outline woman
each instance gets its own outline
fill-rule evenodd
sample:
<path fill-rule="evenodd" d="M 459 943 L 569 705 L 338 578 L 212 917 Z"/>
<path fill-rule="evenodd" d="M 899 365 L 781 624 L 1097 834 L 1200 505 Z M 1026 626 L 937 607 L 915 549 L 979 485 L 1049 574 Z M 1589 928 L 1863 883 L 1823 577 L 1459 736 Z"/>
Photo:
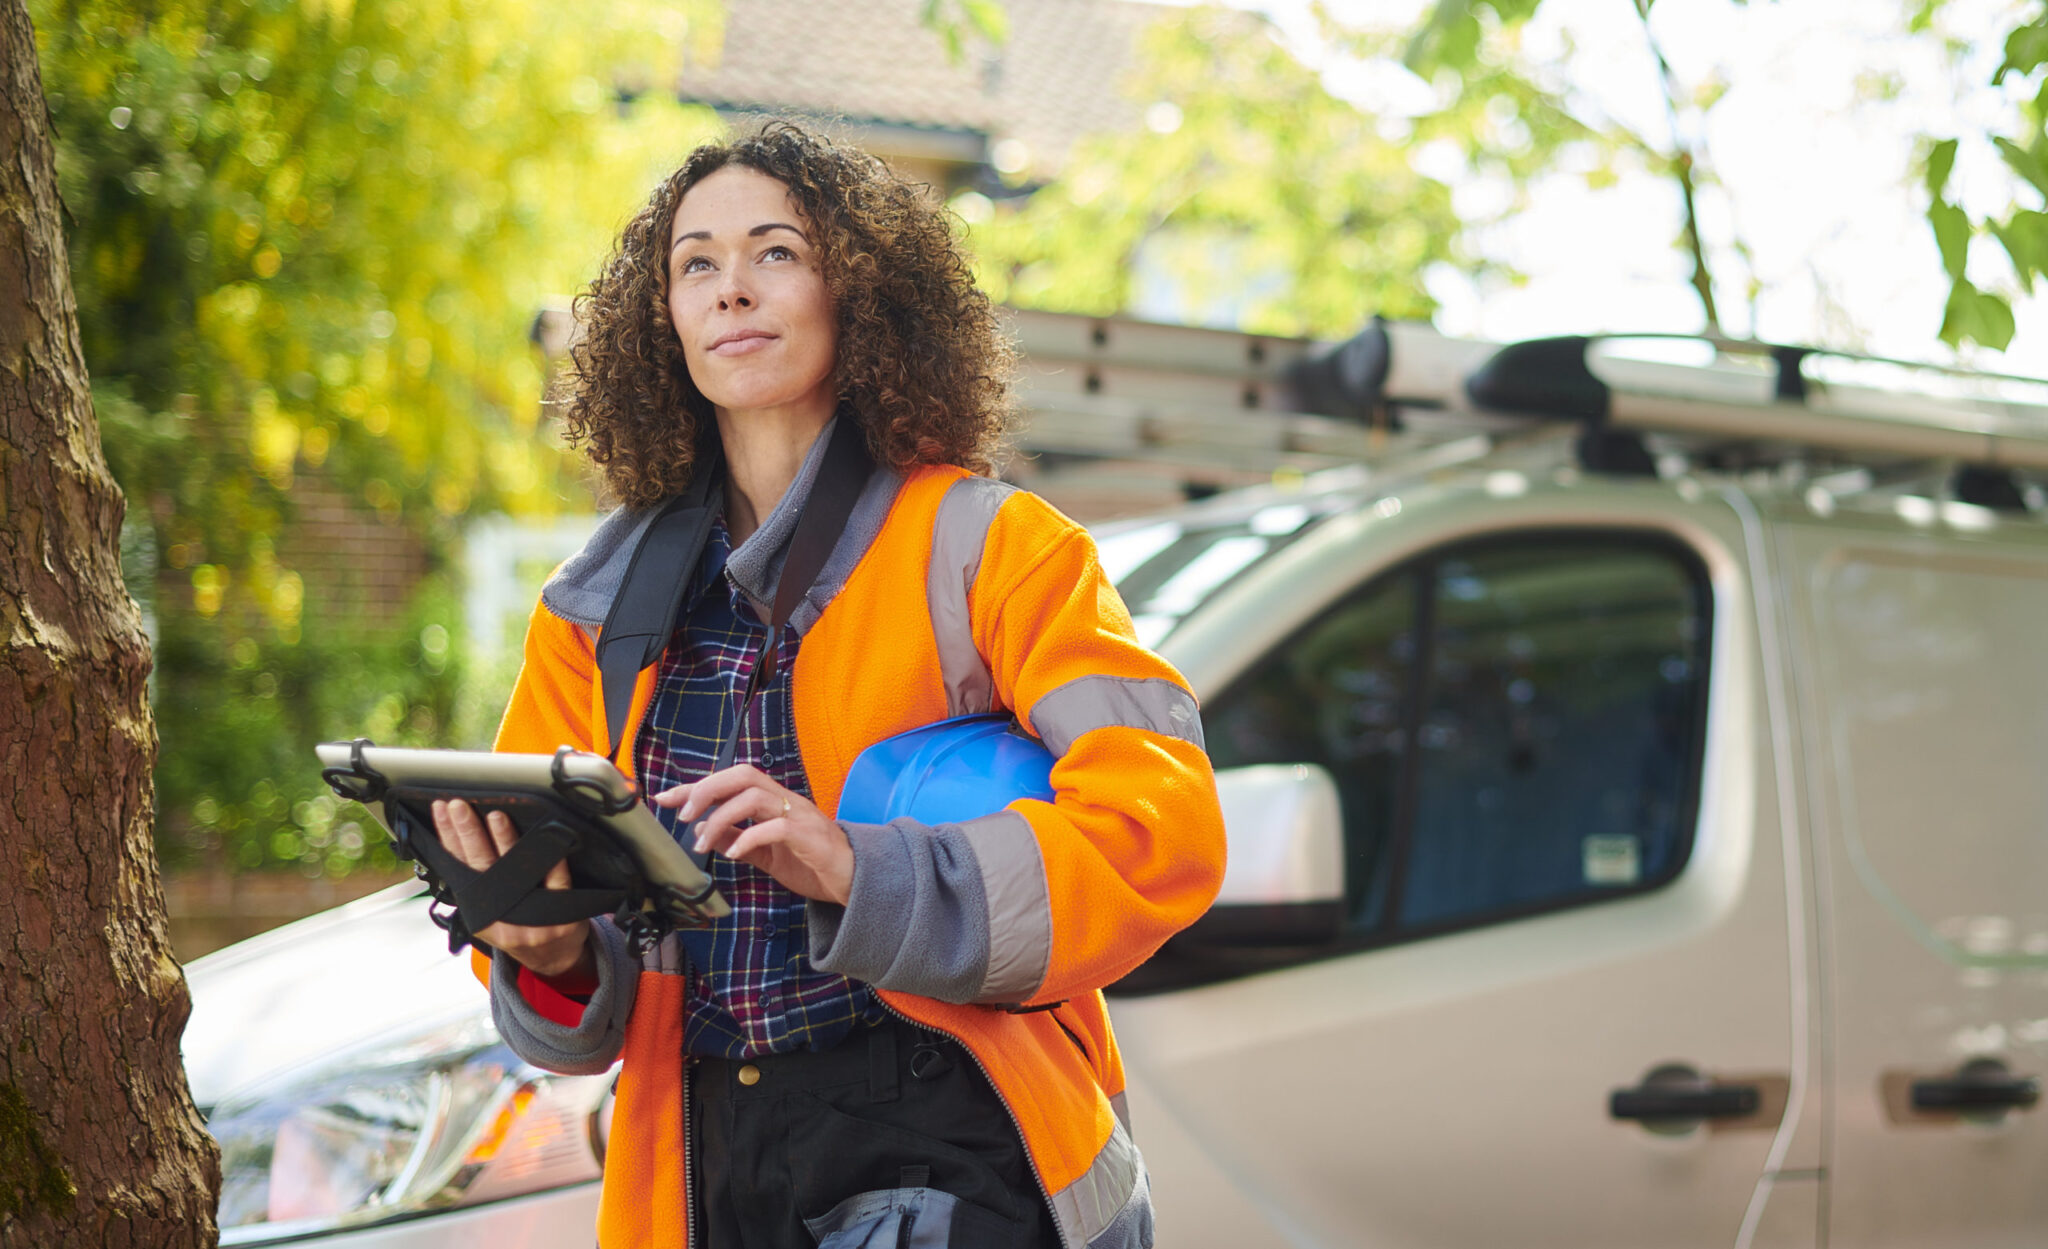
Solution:
<path fill-rule="evenodd" d="M 611 922 L 485 929 L 494 1014 L 507 1041 L 529 1060 L 562 1072 L 599 1072 L 623 1055 L 600 1217 L 601 1246 L 1150 1245 L 1151 1215 L 1142 1165 L 1122 1120 L 1122 1072 L 1100 992 L 1207 907 L 1221 879 L 1223 831 L 1193 699 L 1179 675 L 1140 645 L 1085 532 L 1038 499 L 988 477 L 1002 427 L 1006 348 L 939 211 L 874 159 L 780 124 L 729 145 L 698 148 L 627 227 L 611 262 L 586 296 L 569 424 L 623 505 L 543 589 L 497 748 L 547 753 L 563 742 L 607 753 L 641 783 L 673 830 L 689 830 L 735 914 L 634 959 Z M 1010 712 L 1055 755 L 1053 802 L 1025 800 L 959 825 L 862 824 L 833 818 L 849 763 L 870 744 L 949 715 Z M 708 471 L 716 519 L 661 659 L 638 676 L 614 742 L 596 643 L 639 536 L 664 504 Z M 458 803 L 435 810 L 443 841 L 472 867 L 486 868 L 517 834 Z M 828 553 L 805 537 L 838 488 Z M 809 540 L 816 576 L 779 584 Z"/>

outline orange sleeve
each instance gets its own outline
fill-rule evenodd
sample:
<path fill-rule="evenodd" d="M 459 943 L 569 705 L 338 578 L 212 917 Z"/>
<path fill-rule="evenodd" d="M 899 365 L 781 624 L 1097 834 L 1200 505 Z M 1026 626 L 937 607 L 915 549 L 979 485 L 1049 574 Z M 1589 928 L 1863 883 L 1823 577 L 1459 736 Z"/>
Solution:
<path fill-rule="evenodd" d="M 1225 847 L 1220 807 L 1192 693 L 1176 669 L 1138 642 L 1127 609 L 1101 567 L 1088 533 L 1033 495 L 1021 493 L 1007 500 L 990 532 L 973 595 L 976 642 L 994 677 L 997 699 L 1055 750 L 1054 802 L 1023 800 L 1011 805 L 1030 822 L 1044 867 L 1053 936 L 1046 977 L 1031 1003 L 1056 1001 L 1111 983 L 1148 958 L 1167 938 L 1202 915 L 1221 886 Z"/>

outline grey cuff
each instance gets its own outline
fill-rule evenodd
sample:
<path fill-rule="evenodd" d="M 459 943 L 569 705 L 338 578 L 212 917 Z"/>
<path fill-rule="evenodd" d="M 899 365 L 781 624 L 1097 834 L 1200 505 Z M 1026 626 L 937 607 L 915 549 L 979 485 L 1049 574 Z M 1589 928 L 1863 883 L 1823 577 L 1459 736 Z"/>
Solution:
<path fill-rule="evenodd" d="M 502 951 L 493 951 L 491 982 L 492 1016 L 500 1035 L 517 1055 L 540 1068 L 568 1075 L 598 1074 L 606 1071 L 619 1056 L 636 995 L 639 963 L 629 955 L 624 935 L 606 919 L 591 920 L 598 983 L 576 1028 L 566 1027 L 542 1016 L 524 997 L 517 986 L 522 965 Z"/>
<path fill-rule="evenodd" d="M 928 827 L 906 819 L 883 825 L 839 821 L 855 854 L 849 901 L 845 907 L 813 900 L 807 904 L 808 956 L 815 967 L 879 987 L 956 1003 L 975 1002 L 985 990 L 990 958 L 988 903 L 976 852 L 958 825 Z"/>

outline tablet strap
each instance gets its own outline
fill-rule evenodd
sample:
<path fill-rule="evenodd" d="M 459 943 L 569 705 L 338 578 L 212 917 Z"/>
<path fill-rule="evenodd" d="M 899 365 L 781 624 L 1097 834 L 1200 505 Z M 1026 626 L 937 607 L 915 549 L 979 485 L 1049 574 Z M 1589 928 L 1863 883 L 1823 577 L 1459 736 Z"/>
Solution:
<path fill-rule="evenodd" d="M 550 820 L 523 831 L 513 846 L 488 869 L 476 872 L 442 846 L 430 820 L 422 820 L 408 803 L 390 802 L 386 807 L 401 838 L 401 848 L 427 866 L 437 899 L 456 908 L 454 913 L 435 914 L 435 921 L 448 931 L 451 952 L 476 939 L 474 934 L 501 920 L 532 926 L 564 924 L 618 911 L 630 898 L 625 888 L 577 888 L 555 890 L 544 887 L 548 871 L 577 847 L 580 835 L 559 820 Z"/>
<path fill-rule="evenodd" d="M 466 924 L 479 931 L 504 918 L 528 925 L 561 924 L 615 911 L 625 899 L 624 889 L 578 889 L 556 890 L 545 888 L 545 874 L 572 850 L 579 839 L 560 822 L 550 822 L 520 836 L 515 845 L 490 868 L 478 874 L 456 860 L 443 867 L 444 877 L 455 894 Z"/>

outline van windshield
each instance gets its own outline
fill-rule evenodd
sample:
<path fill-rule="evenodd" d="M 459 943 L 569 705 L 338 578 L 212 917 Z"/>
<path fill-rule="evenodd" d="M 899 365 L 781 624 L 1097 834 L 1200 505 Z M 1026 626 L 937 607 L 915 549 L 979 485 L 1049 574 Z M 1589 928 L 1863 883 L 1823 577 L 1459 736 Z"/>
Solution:
<path fill-rule="evenodd" d="M 1176 519 L 1113 526 L 1096 535 L 1102 565 L 1131 610 L 1140 640 L 1149 647 L 1157 646 L 1177 625 L 1217 591 L 1306 532 L 1325 512 L 1301 502 L 1271 504 L 1243 516 L 1213 520 Z"/>

